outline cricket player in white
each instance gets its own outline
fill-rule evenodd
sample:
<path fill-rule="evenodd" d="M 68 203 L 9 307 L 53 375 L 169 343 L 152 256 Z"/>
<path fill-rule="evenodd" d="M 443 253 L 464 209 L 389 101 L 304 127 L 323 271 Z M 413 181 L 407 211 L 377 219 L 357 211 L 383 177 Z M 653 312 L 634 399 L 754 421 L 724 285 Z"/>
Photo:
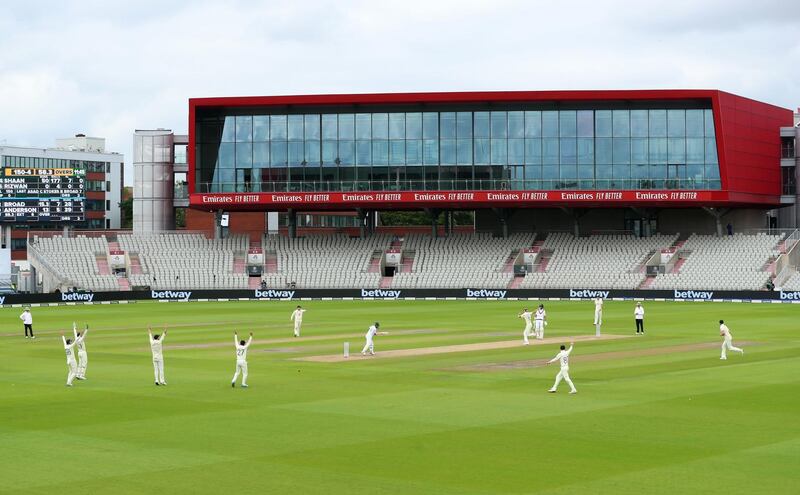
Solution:
<path fill-rule="evenodd" d="M 523 311 L 518 314 L 518 318 L 522 318 L 525 322 L 525 327 L 523 333 L 523 345 L 529 345 L 529 341 L 528 338 L 531 333 L 532 324 L 531 320 L 532 314 L 527 308 L 524 308 Z"/>
<path fill-rule="evenodd" d="M 88 362 L 87 352 L 84 343 L 86 335 L 88 332 L 88 325 L 85 326 L 83 333 L 78 332 L 75 322 L 73 325 L 73 333 L 75 340 L 74 340 L 77 351 L 78 360 L 77 369 L 77 374 L 76 378 L 79 380 L 84 380 Z"/>
<path fill-rule="evenodd" d="M 564 379 L 570 387 L 570 394 L 575 394 L 577 391 L 574 386 L 574 385 L 569 376 L 569 356 L 573 349 L 575 343 L 570 343 L 569 349 L 566 349 L 564 345 L 560 346 L 560 352 L 552 359 L 548 363 L 548 364 L 559 361 L 561 368 L 557 376 L 554 384 L 552 388 L 547 391 L 551 393 L 555 393 L 562 379 Z"/>
<path fill-rule="evenodd" d="M 374 355 L 374 344 L 373 340 L 375 335 L 388 335 L 388 332 L 379 332 L 380 325 L 377 321 L 374 325 L 370 326 L 365 336 L 366 341 L 364 346 L 361 352 L 362 355 L 366 355 L 367 351 L 369 351 L 370 355 Z"/>
<path fill-rule="evenodd" d="M 594 320 L 594 325 L 602 325 L 603 298 L 596 298 L 594 301 L 595 305 Z"/>
<path fill-rule="evenodd" d="M 23 312 L 20 316 L 24 326 L 25 338 L 35 339 L 32 328 L 32 315 L 29 308 L 25 308 Z"/>
<path fill-rule="evenodd" d="M 644 334 L 643 320 L 645 311 L 641 304 L 642 303 L 637 303 L 634 311 L 636 330 L 636 334 Z"/>
<path fill-rule="evenodd" d="M 546 312 L 543 305 L 540 304 L 534 316 L 534 334 L 537 339 L 543 339 L 544 333 L 544 328 L 547 323 L 546 319 L 547 317 Z"/>
<path fill-rule="evenodd" d="M 291 315 L 290 320 L 294 320 L 294 336 L 299 338 L 303 317 L 303 313 L 307 310 L 298 305 Z"/>
<path fill-rule="evenodd" d="M 69 371 L 68 370 L 68 375 L 66 385 L 72 387 L 73 385 L 73 381 L 77 375 L 77 363 L 75 359 L 74 351 L 73 349 L 76 343 L 76 342 L 70 340 L 65 338 L 62 330 L 61 334 L 64 347 L 66 354 L 66 359 Z"/>
<path fill-rule="evenodd" d="M 148 328 L 148 333 L 151 349 L 154 369 L 155 381 L 155 386 L 163 385 L 167 385 L 165 380 L 163 358 L 163 353 L 162 344 L 168 330 L 164 329 L 162 336 L 152 334 L 151 328 Z"/>
<path fill-rule="evenodd" d="M 721 348 L 721 355 L 720 360 L 727 360 L 727 350 L 735 351 L 742 354 L 744 353 L 743 349 L 733 346 L 732 341 L 732 336 L 728 327 L 725 325 L 723 320 L 719 320 L 720 326 L 720 334 L 724 339 Z"/>
<path fill-rule="evenodd" d="M 253 333 L 250 332 L 249 340 L 245 342 L 244 340 L 239 341 L 237 332 L 234 336 L 234 341 L 236 352 L 236 356 L 237 360 L 235 373 L 230 386 L 234 387 L 241 371 L 242 377 L 241 387 L 246 388 L 248 387 L 247 382 L 248 373 L 247 356 L 247 351 L 253 339 Z"/>

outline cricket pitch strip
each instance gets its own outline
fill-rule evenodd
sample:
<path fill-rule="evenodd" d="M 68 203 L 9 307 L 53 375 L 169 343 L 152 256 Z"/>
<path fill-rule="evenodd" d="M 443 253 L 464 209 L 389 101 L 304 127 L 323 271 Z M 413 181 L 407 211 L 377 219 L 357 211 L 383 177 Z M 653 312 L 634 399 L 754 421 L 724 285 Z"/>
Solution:
<path fill-rule="evenodd" d="M 450 353 L 480 351 L 524 347 L 519 338 L 511 341 L 505 341 L 465 344 L 380 351 L 373 355 L 362 356 L 359 351 L 362 341 L 357 341 L 351 347 L 352 354 L 346 358 L 343 354 L 310 356 L 291 358 L 298 361 L 325 362 L 329 363 L 375 359 L 382 359 L 420 356 Z M 622 335 L 606 334 L 599 337 L 591 335 L 546 338 L 541 340 L 531 339 L 531 347 L 539 347 L 547 345 L 575 342 L 586 342 L 632 338 L 635 335 Z"/>

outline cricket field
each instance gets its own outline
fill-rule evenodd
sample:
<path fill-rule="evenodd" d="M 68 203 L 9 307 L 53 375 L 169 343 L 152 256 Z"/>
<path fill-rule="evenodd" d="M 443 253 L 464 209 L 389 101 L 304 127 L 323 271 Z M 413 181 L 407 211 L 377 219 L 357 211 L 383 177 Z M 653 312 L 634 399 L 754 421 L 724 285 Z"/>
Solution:
<path fill-rule="evenodd" d="M 644 302 L 646 336 L 634 336 L 633 302 L 607 301 L 602 332 L 611 339 L 594 339 L 592 301 L 545 301 L 549 321 L 544 340 L 521 346 L 522 321 L 515 316 L 524 307 L 535 308 L 535 301 L 307 301 L 301 338 L 293 338 L 290 314 L 297 302 L 264 301 L 118 304 L 32 308 L 36 340 L 24 339 L 19 308 L 3 308 L 0 338 L 0 494 L 341 494 L 752 494 L 800 494 L 800 306 L 788 304 Z M 67 367 L 59 330 L 71 332 L 72 322 L 89 325 L 87 379 L 66 388 Z M 579 392 L 572 396 L 563 382 L 557 394 L 548 394 L 559 365 L 546 365 L 562 342 L 576 341 L 569 372 Z M 235 366 L 233 332 L 256 334 L 248 353 L 250 389 L 230 386 Z M 165 325 L 170 330 L 163 346 L 167 387 L 155 387 L 147 332 L 148 323 L 158 334 Z M 719 319 L 724 319 L 745 355 L 729 351 L 728 361 L 720 361 Z M 367 327 L 377 320 L 389 335 L 375 337 L 376 357 L 360 357 Z M 350 342 L 352 358 L 341 360 L 343 342 Z"/>

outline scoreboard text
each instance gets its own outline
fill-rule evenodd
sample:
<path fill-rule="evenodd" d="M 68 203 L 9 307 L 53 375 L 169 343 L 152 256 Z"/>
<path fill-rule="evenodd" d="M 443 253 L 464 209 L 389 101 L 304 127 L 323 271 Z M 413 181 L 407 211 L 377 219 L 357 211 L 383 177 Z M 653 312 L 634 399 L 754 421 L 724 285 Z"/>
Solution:
<path fill-rule="evenodd" d="M 68 168 L 18 168 L 4 167 L 0 176 L 0 221 L 9 223 L 52 222 L 75 222 L 84 220 L 85 196 L 85 171 Z"/>

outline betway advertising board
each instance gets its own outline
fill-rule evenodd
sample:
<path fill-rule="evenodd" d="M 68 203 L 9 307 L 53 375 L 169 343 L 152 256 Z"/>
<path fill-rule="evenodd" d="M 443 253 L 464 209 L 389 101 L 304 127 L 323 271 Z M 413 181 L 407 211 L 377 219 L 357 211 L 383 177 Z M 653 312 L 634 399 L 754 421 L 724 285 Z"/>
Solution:
<path fill-rule="evenodd" d="M 397 289 L 366 288 L 362 289 L 291 289 L 217 290 L 164 290 L 101 292 L 88 291 L 42 294 L 14 294 L 0 295 L 0 305 L 108 303 L 126 301 L 138 301 L 183 302 L 220 299 L 237 300 L 286 301 L 304 299 L 322 299 L 373 300 L 422 299 L 426 298 L 482 300 L 527 299 L 556 299 L 589 300 L 597 298 L 608 299 L 652 299 L 696 301 L 724 300 L 794 302 L 800 303 L 800 291 L 725 291 L 703 290 L 636 290 L 590 289 L 504 289 L 482 288 L 450 289 Z"/>

